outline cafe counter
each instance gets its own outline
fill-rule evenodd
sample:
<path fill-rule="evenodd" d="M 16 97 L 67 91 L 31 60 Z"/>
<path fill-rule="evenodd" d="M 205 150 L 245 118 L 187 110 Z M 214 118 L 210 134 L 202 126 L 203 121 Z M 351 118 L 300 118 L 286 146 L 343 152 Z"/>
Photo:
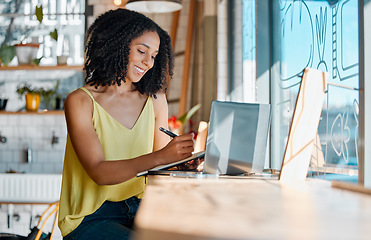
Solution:
<path fill-rule="evenodd" d="M 371 195 L 333 188 L 329 181 L 311 179 L 295 184 L 285 184 L 275 179 L 258 177 L 233 177 L 227 178 L 217 177 L 213 178 L 174 176 L 149 176 L 148 185 L 141 204 L 135 221 L 136 229 L 135 240 L 156 239 L 164 240 L 169 239 L 185 240 L 198 239 L 310 239 L 370 239 L 371 233 Z"/>

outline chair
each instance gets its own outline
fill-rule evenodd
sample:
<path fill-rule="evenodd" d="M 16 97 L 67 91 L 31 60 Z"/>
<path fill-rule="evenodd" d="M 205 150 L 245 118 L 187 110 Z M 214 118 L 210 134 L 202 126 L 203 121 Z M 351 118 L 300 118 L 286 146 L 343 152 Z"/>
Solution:
<path fill-rule="evenodd" d="M 57 217 L 59 208 L 59 202 L 57 201 L 58 202 L 51 203 L 43 213 L 40 218 L 37 225 L 31 229 L 31 232 L 27 235 L 29 236 L 23 236 L 15 234 L 5 233 L 0 233 L 0 240 L 48 240 L 52 239 L 53 234 L 55 226 L 57 221 Z M 54 220 L 52 228 L 50 233 L 47 234 L 43 232 L 43 229 L 46 223 L 53 214 L 54 214 Z"/>
<path fill-rule="evenodd" d="M 291 125 L 290 128 L 288 138 L 281 169 L 279 179 L 284 182 L 293 183 L 297 181 L 301 181 L 306 179 L 312 152 L 316 139 L 318 127 L 324 99 L 328 76 L 328 73 L 323 72 L 316 69 L 305 68 L 303 72 L 301 84 L 297 98 Z"/>

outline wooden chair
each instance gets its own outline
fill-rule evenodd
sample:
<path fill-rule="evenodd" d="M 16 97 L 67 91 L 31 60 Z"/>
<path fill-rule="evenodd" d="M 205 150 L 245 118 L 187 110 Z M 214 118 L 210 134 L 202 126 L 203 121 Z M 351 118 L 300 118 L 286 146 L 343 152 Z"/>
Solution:
<path fill-rule="evenodd" d="M 316 69 L 305 68 L 303 72 L 302 80 L 297 98 L 291 125 L 290 127 L 287 144 L 285 151 L 279 178 L 281 181 L 288 182 L 294 182 L 306 179 L 312 152 L 316 139 L 318 127 L 324 99 L 328 76 L 328 73 L 323 72 Z"/>

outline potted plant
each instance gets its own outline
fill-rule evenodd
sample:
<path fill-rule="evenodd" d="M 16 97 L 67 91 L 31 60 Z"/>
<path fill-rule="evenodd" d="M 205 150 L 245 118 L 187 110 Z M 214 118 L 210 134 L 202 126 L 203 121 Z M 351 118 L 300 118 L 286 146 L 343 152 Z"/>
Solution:
<path fill-rule="evenodd" d="M 26 104 L 26 110 L 29 111 L 37 111 L 39 107 L 41 98 L 41 95 L 43 91 L 43 88 L 31 88 L 31 86 L 27 84 L 22 85 L 18 86 L 16 91 L 19 95 L 20 99 L 23 95 L 25 96 Z"/>
<path fill-rule="evenodd" d="M 51 105 L 50 107 L 50 102 L 52 98 L 56 93 L 58 89 L 59 84 L 59 80 L 58 80 L 54 88 L 46 90 L 46 89 L 41 88 L 41 94 L 44 100 L 45 106 L 46 109 L 50 109 Z"/>
<path fill-rule="evenodd" d="M 4 41 L 1 45 L 0 52 L 0 63 L 6 67 L 16 55 L 17 57 L 18 65 L 39 65 L 42 58 L 43 57 L 37 58 L 37 55 L 39 48 L 38 36 L 32 33 L 37 27 L 37 25 L 33 25 L 33 28 L 20 32 L 21 36 L 21 40 L 10 43 L 8 40 L 12 38 L 11 33 L 12 25 L 14 21 L 10 21 L 12 22 L 8 28 L 7 34 Z M 42 26 L 43 16 L 43 10 L 42 5 L 38 5 L 35 9 L 35 15 L 38 21 Z M 53 29 L 55 30 L 49 32 L 49 36 L 57 42 L 58 34 L 57 29 Z M 33 40 L 30 42 L 31 38 Z"/>
<path fill-rule="evenodd" d="M 37 53 L 39 49 L 39 44 L 37 43 L 20 43 L 14 45 L 19 66 L 20 65 L 30 65 L 34 64 L 39 65 L 34 62 L 37 58 Z"/>
<path fill-rule="evenodd" d="M 42 58 L 37 58 L 37 54 L 39 49 L 39 45 L 38 40 L 34 41 L 34 40 L 31 42 L 25 43 L 24 44 L 22 40 L 20 43 L 14 45 L 19 66 L 20 65 L 39 65 L 40 62 Z M 43 9 L 41 5 L 40 6 L 36 6 L 35 13 L 36 17 L 40 24 L 42 24 L 43 16 Z M 53 29 L 55 30 L 49 33 L 50 37 L 57 41 L 58 37 L 58 33 L 56 29 Z M 37 37 L 33 37 L 33 39 L 37 39 Z"/>

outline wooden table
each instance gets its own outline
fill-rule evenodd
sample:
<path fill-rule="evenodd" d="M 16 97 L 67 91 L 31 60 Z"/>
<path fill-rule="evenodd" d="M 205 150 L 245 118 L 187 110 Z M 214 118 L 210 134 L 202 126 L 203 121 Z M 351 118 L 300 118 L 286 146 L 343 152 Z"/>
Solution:
<path fill-rule="evenodd" d="M 310 180 L 294 185 L 286 185 L 276 180 L 250 179 L 199 179 L 191 178 L 150 176 L 148 186 L 141 204 L 135 221 L 137 233 L 134 240 L 155 239 L 167 240 L 198 239 L 337 239 L 371 239 L 371 195 L 342 190 L 331 187 L 331 182 L 318 180 Z"/>

